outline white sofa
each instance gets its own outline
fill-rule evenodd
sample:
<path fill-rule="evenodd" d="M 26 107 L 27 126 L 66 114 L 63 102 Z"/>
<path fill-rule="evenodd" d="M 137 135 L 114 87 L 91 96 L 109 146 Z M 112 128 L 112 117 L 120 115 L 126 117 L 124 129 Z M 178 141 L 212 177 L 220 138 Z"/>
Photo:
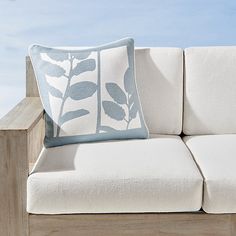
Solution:
<path fill-rule="evenodd" d="M 28 153 L 28 158 L 32 162 L 37 160 L 27 179 L 27 197 L 20 211 L 24 214 L 29 214 L 32 227 L 30 235 L 39 235 L 41 221 L 36 221 L 37 214 L 52 215 L 59 214 L 70 215 L 73 222 L 72 214 L 115 213 L 147 213 L 180 212 L 226 214 L 224 218 L 213 218 L 214 222 L 207 218 L 199 218 L 196 222 L 190 217 L 187 226 L 178 218 L 182 225 L 179 229 L 175 222 L 170 226 L 166 225 L 163 232 L 162 217 L 152 221 L 155 227 L 150 223 L 143 231 L 134 231 L 138 224 L 133 224 L 132 220 L 125 224 L 119 222 L 119 227 L 124 227 L 125 231 L 117 231 L 117 235 L 165 235 L 236 235 L 236 219 L 232 213 L 236 213 L 236 47 L 194 47 L 183 50 L 179 48 L 136 48 L 136 76 L 139 93 L 146 122 L 151 134 L 149 139 L 101 142 L 60 146 L 41 150 L 41 141 L 33 145 Z M 77 231 L 64 231 L 59 225 L 67 225 L 69 229 L 72 225 L 65 222 L 58 215 L 57 224 L 53 230 L 49 230 L 55 216 L 50 216 L 43 218 L 48 223 L 41 235 L 64 235 L 59 233 L 58 227 L 65 233 L 71 233 Z M 28 63 L 27 76 L 27 92 L 29 97 L 37 97 L 38 93 L 29 59 Z M 0 122 L 0 131 L 5 127 L 15 128 L 18 124 L 12 117 L 13 112 Z M 35 132 L 27 137 L 27 142 L 36 139 L 37 135 L 43 136 L 42 127 L 43 119 L 39 118 L 41 123 Z M 77 229 L 84 230 L 90 226 L 80 225 Z M 24 114 L 34 109 L 33 107 L 22 110 Z M 110 235 L 111 231 L 104 233 L 99 233 L 94 235 Z M 29 129 L 36 124 L 34 116 Z M 133 230 L 130 234 L 126 231 L 129 227 Z M 7 126 L 9 118 L 13 124 Z M 144 219 L 136 218 L 144 224 Z M 152 232 L 146 228 L 153 227 Z M 201 226 L 204 220 L 205 227 Z M 28 213 L 24 213 L 25 207 Z M 81 235 L 93 235 L 89 233 Z M 39 114 L 36 110 L 34 115 Z M 21 198 L 24 194 L 22 189 Z M 115 223 L 109 221 L 111 225 Z M 183 231 L 182 226 L 186 227 Z"/>
<path fill-rule="evenodd" d="M 209 213 L 231 213 L 236 212 L 236 152 L 236 136 L 229 134 L 236 132 L 236 47 L 213 48 L 189 48 L 184 51 L 177 48 L 144 48 L 136 49 L 136 60 L 137 82 L 145 118 L 151 134 L 150 139 L 144 140 L 115 141 L 72 145 L 43 149 L 38 160 L 27 181 L 27 212 L 37 214 L 105 213 L 164 212 L 177 212 L 198 211 L 202 208 Z M 181 135 L 183 126 L 183 134 L 188 136 Z"/>

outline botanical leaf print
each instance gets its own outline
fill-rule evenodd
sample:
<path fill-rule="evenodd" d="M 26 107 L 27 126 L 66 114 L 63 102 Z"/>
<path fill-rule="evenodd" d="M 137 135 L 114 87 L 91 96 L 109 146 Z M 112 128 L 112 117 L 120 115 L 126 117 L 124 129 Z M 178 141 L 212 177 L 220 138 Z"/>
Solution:
<path fill-rule="evenodd" d="M 79 62 L 72 71 L 73 76 L 74 75 L 78 75 L 82 73 L 87 71 L 91 71 L 95 70 L 96 64 L 94 59 L 86 59 L 86 60 Z"/>
<path fill-rule="evenodd" d="M 47 53 L 47 56 L 51 58 L 51 59 L 55 61 L 60 62 L 64 61 L 68 59 L 68 54 L 66 53 Z"/>
<path fill-rule="evenodd" d="M 119 105 L 118 104 L 111 101 L 103 101 L 102 103 L 105 113 L 106 114 L 113 119 L 118 120 L 116 121 L 120 121 L 124 119 L 125 117 L 125 112 L 123 108 Z"/>
<path fill-rule="evenodd" d="M 37 45 L 32 46 L 30 53 L 43 105 L 46 112 L 46 130 L 45 147 L 51 147 L 67 144 L 91 141 L 126 138 L 147 137 L 147 132 L 141 111 L 134 78 L 134 47 L 132 39 L 126 39 L 107 45 L 85 49 L 59 49 L 44 47 Z"/>
<path fill-rule="evenodd" d="M 53 64 L 49 62 L 45 61 L 43 61 L 42 66 L 43 67 L 41 67 L 45 74 L 49 75 L 50 76 L 56 77 L 60 77 L 64 75 L 66 71 L 61 67 L 59 65 Z"/>
<path fill-rule="evenodd" d="M 111 127 L 107 126 L 100 126 L 100 130 L 102 131 L 109 132 L 117 132 L 117 130 Z"/>
<path fill-rule="evenodd" d="M 50 85 L 48 85 L 48 88 L 51 95 L 58 98 L 62 98 L 63 96 L 62 92 L 58 89 Z"/>
<path fill-rule="evenodd" d="M 85 109 L 81 109 L 77 110 L 68 112 L 63 115 L 62 115 L 61 119 L 61 123 L 64 123 L 73 119 L 89 114 L 89 111 Z"/>
<path fill-rule="evenodd" d="M 134 93 L 129 97 L 129 101 L 128 99 L 130 105 L 132 105 L 135 101 L 135 94 Z"/>
<path fill-rule="evenodd" d="M 97 89 L 97 85 L 95 83 L 88 81 L 83 81 L 72 85 L 69 90 L 69 97 L 75 100 L 81 100 L 90 97 L 95 93 Z"/>
<path fill-rule="evenodd" d="M 49 58 L 56 62 L 62 62 L 67 61 L 70 65 L 70 69 L 66 73 L 66 70 L 59 65 L 43 60 L 41 65 L 42 70 L 46 75 L 54 77 L 58 77 L 59 80 L 62 76 L 67 79 L 67 83 L 64 94 L 58 89 L 48 84 L 48 90 L 51 95 L 58 98 L 62 100 L 58 118 L 57 127 L 57 132 L 56 136 L 59 137 L 61 127 L 65 122 L 69 122 L 70 120 L 84 116 L 90 113 L 87 109 L 81 109 L 73 111 L 70 111 L 64 114 L 63 113 L 65 102 L 69 96 L 72 100 L 82 100 L 92 96 L 97 90 L 97 86 L 95 83 L 88 81 L 82 81 L 75 84 L 71 85 L 71 80 L 73 76 L 78 76 L 83 73 L 89 71 L 93 71 L 96 67 L 96 63 L 94 59 L 86 59 L 91 53 L 81 53 L 81 55 L 77 54 L 67 53 L 50 53 L 50 52 L 46 54 Z M 75 59 L 80 61 L 74 66 Z"/>
<path fill-rule="evenodd" d="M 131 74 L 132 72 L 130 68 L 128 68 L 125 73 L 124 76 L 124 87 L 127 93 L 132 94 L 134 90 L 134 86 L 132 78 L 132 74 Z"/>
<path fill-rule="evenodd" d="M 106 87 L 107 91 L 114 101 L 115 102 L 107 101 L 103 101 L 103 108 L 106 114 L 111 118 L 119 121 L 123 120 L 127 123 L 126 128 L 127 130 L 131 121 L 131 120 L 136 118 L 138 111 L 138 107 L 136 103 L 135 102 L 135 91 L 134 82 L 132 78 L 132 72 L 130 68 L 128 68 L 125 73 L 124 76 L 124 85 L 125 91 L 124 91 L 115 83 L 106 83 Z M 117 104 L 125 105 L 127 106 L 128 114 L 126 114 L 124 109 L 119 105 Z"/>
<path fill-rule="evenodd" d="M 83 60 L 88 58 L 90 56 L 91 52 L 92 51 L 89 51 L 85 52 L 87 51 L 73 54 L 74 57 L 79 60 Z"/>
<path fill-rule="evenodd" d="M 138 110 L 138 108 L 136 104 L 133 104 L 131 108 L 129 113 L 130 117 L 130 119 L 134 119 L 136 117 Z"/>
<path fill-rule="evenodd" d="M 125 104 L 127 103 L 127 99 L 125 94 L 121 88 L 115 83 L 106 83 L 106 88 L 109 94 L 114 100 L 116 102 L 120 104 Z"/>

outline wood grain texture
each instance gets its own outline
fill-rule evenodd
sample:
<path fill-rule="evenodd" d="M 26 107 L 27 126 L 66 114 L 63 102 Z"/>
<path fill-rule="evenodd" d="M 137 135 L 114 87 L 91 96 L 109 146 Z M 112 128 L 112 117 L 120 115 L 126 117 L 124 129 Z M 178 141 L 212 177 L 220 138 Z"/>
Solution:
<path fill-rule="evenodd" d="M 42 139 L 44 130 L 43 127 L 44 122 L 43 119 L 43 110 L 39 98 L 26 98 L 4 117 L 0 121 L 0 236 L 28 236 L 28 214 L 26 211 L 26 187 L 29 169 L 28 166 L 28 162 L 36 157 L 42 147 Z"/>
<path fill-rule="evenodd" d="M 40 98 L 36 97 L 27 97 L 29 98 L 25 98 L 18 104 L 7 114 L 1 119 L 0 120 L 0 130 L 28 130 L 35 125 L 38 121 L 43 115 L 43 110 Z"/>
<path fill-rule="evenodd" d="M 45 135 L 45 122 L 43 116 L 41 116 L 40 120 L 37 122 L 33 128 L 28 130 L 28 137 L 27 135 L 28 141 L 28 148 L 27 150 L 28 154 L 29 168 L 31 168 L 34 164 L 36 161 L 42 148 Z"/>
<path fill-rule="evenodd" d="M 26 59 L 26 97 L 38 97 L 39 95 L 38 89 L 36 81 L 34 72 L 31 61 L 29 56 L 27 56 Z"/>
<path fill-rule="evenodd" d="M 227 236 L 233 236 L 232 226 L 232 222 L 235 222 L 235 218 L 232 220 L 233 215 L 228 214 L 224 215 L 214 215 L 202 213 L 167 213 L 163 214 L 92 214 L 70 215 L 29 215 L 30 229 L 30 236 L 62 236 L 66 235 L 75 236 L 89 236 L 93 235 L 100 236 L 121 236 L 125 235 L 134 236 L 140 236 L 144 235 L 153 236 Z"/>
<path fill-rule="evenodd" d="M 0 184 L 1 193 L 0 208 L 0 220 L 0 228 L 1 236 L 28 236 L 28 215 L 26 212 L 26 183 L 28 175 L 27 147 L 27 132 L 23 130 L 9 130 L 7 131 L 0 131 L 0 137 L 1 141 L 0 146 L 0 150 L 3 150 L 0 157 L 1 161 L 1 167 L 3 164 L 4 169 L 1 168 L 1 180 Z"/>
<path fill-rule="evenodd" d="M 9 166 L 6 156 L 7 158 L 7 137 L 3 135 L 5 134 L 1 132 L 0 133 L 0 210 L 0 235 L 7 235 L 4 233 L 9 232 L 9 224 L 5 223 L 9 221 L 9 216 L 8 212 L 9 206 L 9 201 L 7 201 L 8 197 L 7 185 L 6 180 L 7 182 L 6 178 L 8 171 L 8 166 Z"/>
<path fill-rule="evenodd" d="M 231 214 L 231 235 L 234 236 L 236 235 L 236 214 Z"/>

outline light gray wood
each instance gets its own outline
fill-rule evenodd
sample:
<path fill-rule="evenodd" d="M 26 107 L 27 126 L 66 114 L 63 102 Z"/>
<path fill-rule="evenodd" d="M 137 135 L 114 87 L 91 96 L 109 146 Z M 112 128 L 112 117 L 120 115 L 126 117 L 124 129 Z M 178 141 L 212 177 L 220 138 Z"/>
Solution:
<path fill-rule="evenodd" d="M 27 147 L 27 132 L 23 130 L 9 130 L 7 131 L 0 131 L 0 144 L 1 156 L 1 169 L 0 196 L 0 200 L 0 220 L 0 229 L 1 235 L 6 236 L 28 236 L 28 215 L 26 212 L 26 182 L 28 175 Z"/>
<path fill-rule="evenodd" d="M 231 235 L 234 236 L 236 235 L 236 214 L 231 214 Z"/>
<path fill-rule="evenodd" d="M 39 95 L 38 89 L 36 81 L 34 72 L 31 61 L 29 56 L 27 56 L 26 59 L 26 97 L 38 97 Z"/>
<path fill-rule="evenodd" d="M 28 158 L 29 166 L 30 170 L 31 170 L 38 157 L 41 150 L 42 150 L 43 142 L 45 135 L 45 122 L 43 117 L 42 116 L 38 122 L 37 122 L 33 128 L 28 130 L 28 137 L 27 135 L 28 141 L 28 150 L 27 148 L 28 154 Z"/>
<path fill-rule="evenodd" d="M 75 236 L 88 236 L 92 235 L 101 236 L 119 236 L 123 235 L 136 236 L 146 235 L 151 236 L 221 236 L 235 236 L 236 232 L 231 230 L 232 224 L 236 220 L 233 215 L 228 214 L 224 215 L 213 215 L 202 213 L 165 213 L 163 214 L 92 214 L 70 215 L 30 215 L 29 221 L 30 223 L 30 236 L 62 236 L 66 235 Z"/>
<path fill-rule="evenodd" d="M 34 157 L 37 155 L 42 147 L 43 127 L 43 110 L 39 98 L 26 98 L 16 106 L 16 107 L 0 120 L 0 236 L 28 236 L 28 214 L 26 211 L 26 186 L 29 170 L 28 163 L 30 159 L 29 156 Z M 36 135 L 40 129 L 40 135 Z"/>
<path fill-rule="evenodd" d="M 6 232 L 9 232 L 9 224 L 5 223 L 9 221 L 10 215 L 9 217 L 8 204 L 8 200 L 7 202 L 8 196 L 7 185 L 6 181 L 6 177 L 8 170 L 8 163 L 6 159 L 7 155 L 7 137 L 4 136 L 4 133 L 0 132 L 0 235 L 7 235 Z"/>
<path fill-rule="evenodd" d="M 0 130 L 27 130 L 31 128 L 31 126 L 34 126 L 43 115 L 43 110 L 40 98 L 36 97 L 27 97 L 29 98 L 25 98 L 18 104 L 7 114 L 1 119 L 0 120 Z"/>

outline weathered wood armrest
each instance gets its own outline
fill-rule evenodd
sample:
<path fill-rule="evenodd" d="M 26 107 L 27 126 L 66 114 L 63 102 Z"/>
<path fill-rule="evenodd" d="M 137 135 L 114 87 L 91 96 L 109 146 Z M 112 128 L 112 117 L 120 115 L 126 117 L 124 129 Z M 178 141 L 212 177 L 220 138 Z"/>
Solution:
<path fill-rule="evenodd" d="M 43 109 L 41 103 L 40 98 L 36 97 L 27 97 L 20 102 L 16 107 L 0 120 L 0 235 L 14 236 L 12 235 L 24 236 L 28 234 L 28 215 L 26 212 L 26 186 L 29 169 L 29 163 L 34 163 L 42 148 L 44 133 L 44 128 Z"/>

